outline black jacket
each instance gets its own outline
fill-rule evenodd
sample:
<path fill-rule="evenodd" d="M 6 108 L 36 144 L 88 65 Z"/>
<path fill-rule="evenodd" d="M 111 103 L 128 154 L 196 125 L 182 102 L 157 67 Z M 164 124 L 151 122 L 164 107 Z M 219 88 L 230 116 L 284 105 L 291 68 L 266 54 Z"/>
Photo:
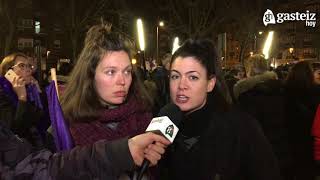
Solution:
<path fill-rule="evenodd" d="M 25 138 L 32 144 L 34 148 L 40 149 L 45 146 L 44 139 L 42 138 L 37 126 L 42 119 L 45 115 L 44 111 L 41 109 L 28 102 L 20 101 L 15 105 L 10 98 L 6 93 L 0 86 L 0 120 L 8 126 L 13 132 L 21 137 Z M 48 121 L 50 120 L 45 120 Z"/>
<path fill-rule="evenodd" d="M 283 176 L 287 176 L 292 173 L 292 151 L 289 144 L 289 127 L 286 114 L 286 101 L 283 83 L 280 80 L 270 79 L 265 81 L 257 83 L 254 87 L 249 89 L 241 94 L 240 95 L 238 101 L 240 108 L 255 118 L 259 123 L 264 133 L 268 140 L 271 144 L 274 152 L 278 160 Z"/>
<path fill-rule="evenodd" d="M 217 107 L 214 107 L 213 103 L 209 103 L 201 109 L 194 112 L 189 115 L 184 119 L 177 137 L 175 141 L 168 149 L 160 165 L 160 169 L 161 179 L 184 180 L 193 180 L 195 179 L 202 180 L 276 180 L 280 179 L 278 166 L 271 148 L 255 120 L 254 120 L 247 115 L 235 109 L 223 112 L 216 111 Z"/>
<path fill-rule="evenodd" d="M 33 151 L 31 145 L 26 140 L 15 135 L 7 126 L 0 122 L 0 179 L 6 180 L 13 179 L 23 179 L 27 180 L 31 179 L 48 180 L 54 179 L 61 180 L 88 180 L 93 179 L 97 180 L 101 179 L 116 180 L 120 174 L 127 170 L 131 170 L 134 166 L 134 163 L 128 147 L 128 140 L 125 139 L 109 142 L 102 140 L 95 143 L 93 145 L 81 147 L 76 147 L 69 151 L 54 154 L 45 149 L 38 151 Z"/>

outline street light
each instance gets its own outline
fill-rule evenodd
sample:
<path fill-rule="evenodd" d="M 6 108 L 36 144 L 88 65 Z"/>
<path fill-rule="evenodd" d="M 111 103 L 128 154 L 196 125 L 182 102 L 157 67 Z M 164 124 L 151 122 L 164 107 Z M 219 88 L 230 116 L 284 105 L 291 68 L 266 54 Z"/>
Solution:
<path fill-rule="evenodd" d="M 143 51 L 145 50 L 145 45 L 144 34 L 142 20 L 140 19 L 138 19 L 137 22 L 138 35 L 140 50 Z"/>
<path fill-rule="evenodd" d="M 140 49 L 142 52 L 142 63 L 144 70 L 146 70 L 145 59 L 145 52 L 144 54 L 145 46 L 144 33 L 143 28 L 143 24 L 141 19 L 138 19 L 137 22 L 138 37 Z"/>
<path fill-rule="evenodd" d="M 294 53 L 294 49 L 295 48 L 291 47 L 288 49 L 290 54 L 290 58 L 294 60 L 294 56 L 293 51 Z"/>
<path fill-rule="evenodd" d="M 160 21 L 158 26 L 157 24 L 156 31 L 157 35 L 156 33 L 157 38 L 156 36 L 157 39 L 156 46 L 156 59 L 158 64 L 160 64 L 159 55 L 159 26 L 162 27 L 164 26 L 164 23 L 165 22 L 161 21 Z"/>
<path fill-rule="evenodd" d="M 49 56 L 51 52 L 51 51 L 47 50 L 47 54 L 46 52 L 47 56 L 47 60 Z"/>
<path fill-rule="evenodd" d="M 179 38 L 177 37 L 175 37 L 173 43 L 172 53 L 173 55 L 175 51 L 180 47 L 179 44 Z"/>
<path fill-rule="evenodd" d="M 265 59 L 268 59 L 269 57 L 269 52 L 271 48 L 272 41 L 273 39 L 274 31 L 269 31 L 267 38 L 264 45 L 263 52 L 263 53 L 265 57 Z"/>
<path fill-rule="evenodd" d="M 292 55 L 294 48 L 289 48 L 290 55 L 291 53 Z"/>
<path fill-rule="evenodd" d="M 134 57 L 131 61 L 131 62 L 134 66 L 137 62 L 137 61 Z"/>

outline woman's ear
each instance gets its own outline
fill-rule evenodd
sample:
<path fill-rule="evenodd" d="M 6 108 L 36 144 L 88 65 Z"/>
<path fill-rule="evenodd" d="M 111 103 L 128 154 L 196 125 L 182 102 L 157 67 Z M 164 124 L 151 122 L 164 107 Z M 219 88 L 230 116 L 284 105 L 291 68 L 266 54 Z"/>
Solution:
<path fill-rule="evenodd" d="M 211 92 L 215 86 L 216 82 L 216 78 L 217 77 L 213 76 L 208 80 L 207 91 L 207 92 Z"/>

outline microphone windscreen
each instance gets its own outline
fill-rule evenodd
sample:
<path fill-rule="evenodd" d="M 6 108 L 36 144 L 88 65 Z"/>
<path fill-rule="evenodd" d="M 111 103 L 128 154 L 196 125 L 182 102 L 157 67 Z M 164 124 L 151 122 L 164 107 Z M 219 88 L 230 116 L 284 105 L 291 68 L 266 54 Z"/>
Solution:
<path fill-rule="evenodd" d="M 159 117 L 163 116 L 167 116 L 174 124 L 178 126 L 183 118 L 183 114 L 179 107 L 176 105 L 172 103 L 170 103 L 166 105 L 162 108 L 160 110 L 158 114 Z"/>

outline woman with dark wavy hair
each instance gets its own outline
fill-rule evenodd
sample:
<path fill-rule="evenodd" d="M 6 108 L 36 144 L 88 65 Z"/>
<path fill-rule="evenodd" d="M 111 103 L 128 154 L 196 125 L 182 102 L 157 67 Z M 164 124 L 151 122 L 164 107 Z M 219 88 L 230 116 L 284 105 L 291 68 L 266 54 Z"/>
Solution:
<path fill-rule="evenodd" d="M 166 152 L 160 166 L 160 177 L 157 179 L 178 180 L 201 180 L 209 179 L 224 180 L 242 180 L 246 179 L 257 180 L 276 180 L 280 179 L 277 163 L 271 148 L 257 122 L 248 115 L 235 108 L 231 108 L 222 94 L 221 88 L 217 83 L 219 75 L 218 57 L 214 45 L 210 40 L 202 39 L 190 39 L 185 42 L 173 55 L 171 60 L 169 80 L 171 101 L 179 107 L 184 114 L 176 139 Z"/>
<path fill-rule="evenodd" d="M 311 131 L 316 109 L 320 102 L 320 85 L 316 82 L 318 82 L 319 75 L 318 75 L 320 68 L 319 64 L 311 61 L 302 61 L 295 64 L 290 70 L 286 82 L 286 93 L 287 99 L 286 112 L 289 129 L 290 144 L 293 154 L 294 164 L 294 169 L 293 173 L 297 180 L 308 179 L 313 179 L 319 171 L 313 159 L 313 138 L 311 134 Z"/>
<path fill-rule="evenodd" d="M 138 134 L 144 132 L 152 117 L 151 109 L 152 104 L 143 86 L 135 76 L 131 62 L 130 46 L 122 37 L 117 34 L 110 31 L 110 27 L 106 25 L 94 25 L 87 33 L 84 47 L 70 75 L 70 78 L 61 99 L 61 103 L 64 114 L 70 124 L 71 134 L 76 145 L 86 145 L 91 144 L 101 139 L 112 140 L 127 136 L 133 136 Z"/>

